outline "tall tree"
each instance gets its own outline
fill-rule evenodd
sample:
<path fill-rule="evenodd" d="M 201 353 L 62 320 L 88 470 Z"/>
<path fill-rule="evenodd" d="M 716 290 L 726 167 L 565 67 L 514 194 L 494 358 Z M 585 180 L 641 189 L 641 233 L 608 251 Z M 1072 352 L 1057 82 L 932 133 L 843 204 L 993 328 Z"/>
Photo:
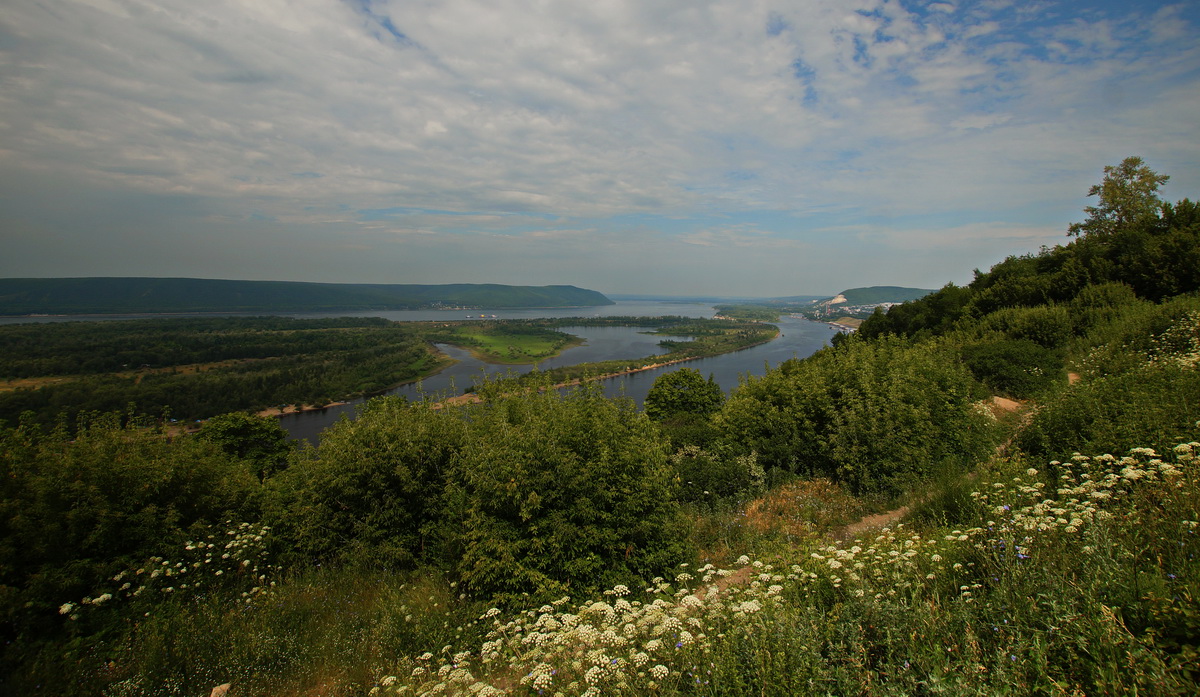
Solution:
<path fill-rule="evenodd" d="M 1131 156 L 1124 159 L 1120 165 L 1103 167 L 1105 175 L 1102 182 L 1089 188 L 1088 196 L 1098 196 L 1098 205 L 1084 207 L 1089 219 L 1079 223 L 1070 224 L 1067 236 L 1107 234 L 1139 220 L 1151 217 L 1157 217 L 1163 204 L 1157 193 L 1160 186 L 1169 180 L 1169 176 L 1158 174 L 1148 167 L 1140 157 Z"/>
<path fill-rule="evenodd" d="M 645 400 L 644 405 L 647 416 L 659 421 L 682 414 L 700 415 L 706 417 L 719 410 L 724 400 L 724 393 L 712 376 L 706 380 L 698 370 L 687 368 L 683 368 L 662 375 L 656 379 Z"/>

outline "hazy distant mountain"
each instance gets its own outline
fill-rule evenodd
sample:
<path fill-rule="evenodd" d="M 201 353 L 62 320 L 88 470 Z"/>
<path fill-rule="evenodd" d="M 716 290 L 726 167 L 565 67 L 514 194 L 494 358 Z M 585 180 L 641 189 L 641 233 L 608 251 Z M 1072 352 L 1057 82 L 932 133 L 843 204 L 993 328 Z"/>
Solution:
<path fill-rule="evenodd" d="M 399 284 L 346 284 L 170 278 L 53 278 L 45 279 L 0 279 L 0 315 L 59 314 L 112 314 L 135 313 L 393 310 L 450 307 L 501 309 L 594 306 L 615 304 L 600 292 L 565 285 L 545 286 L 514 286 L 495 284 L 457 284 L 435 285 Z"/>

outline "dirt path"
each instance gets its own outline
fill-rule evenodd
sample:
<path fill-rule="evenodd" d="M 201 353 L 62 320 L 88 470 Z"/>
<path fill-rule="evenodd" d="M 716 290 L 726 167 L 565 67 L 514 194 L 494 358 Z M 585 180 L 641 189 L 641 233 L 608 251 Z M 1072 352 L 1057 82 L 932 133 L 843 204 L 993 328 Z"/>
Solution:
<path fill-rule="evenodd" d="M 852 540 L 865 531 L 878 529 L 888 526 L 901 520 L 911 510 L 907 505 L 893 510 L 868 516 L 856 522 L 833 531 L 829 534 L 835 539 L 843 542 Z"/>

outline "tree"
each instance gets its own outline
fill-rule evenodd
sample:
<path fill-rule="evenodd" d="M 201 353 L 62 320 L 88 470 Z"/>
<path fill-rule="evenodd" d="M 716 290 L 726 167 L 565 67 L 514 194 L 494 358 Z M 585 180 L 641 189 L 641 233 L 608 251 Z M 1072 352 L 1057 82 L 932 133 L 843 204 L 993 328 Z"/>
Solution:
<path fill-rule="evenodd" d="M 1124 159 L 1120 165 L 1104 167 L 1105 176 L 1103 182 L 1090 188 L 1087 196 L 1099 196 L 1098 206 L 1088 206 L 1083 209 L 1088 215 L 1088 219 L 1081 223 L 1069 225 L 1068 236 L 1107 234 L 1139 220 L 1157 216 L 1163 204 L 1157 195 L 1158 188 L 1169 180 L 1169 176 L 1158 174 L 1145 165 L 1141 157 L 1131 156 Z"/>
<path fill-rule="evenodd" d="M 198 433 L 199 437 L 215 444 L 230 456 L 249 462 L 252 470 L 261 482 L 286 467 L 288 456 L 292 449 L 287 438 L 287 432 L 276 419 L 263 418 L 244 412 L 232 412 L 213 417 L 204 423 Z"/>
<path fill-rule="evenodd" d="M 318 449 L 305 449 L 290 468 L 268 483 L 275 495 L 275 514 L 270 520 L 298 560 L 325 562 L 362 563 L 389 569 L 407 568 L 438 554 L 446 506 L 442 498 L 446 480 L 468 438 L 469 423 L 456 409 L 432 409 L 427 403 L 410 403 L 401 397 L 379 397 L 366 402 L 353 420 L 343 418 L 324 432 Z"/>
<path fill-rule="evenodd" d="M 644 402 L 645 412 L 651 418 L 659 421 L 681 414 L 708 416 L 719 410 L 724 400 L 724 393 L 711 375 L 707 380 L 696 369 L 683 368 L 676 371 L 665 374 L 656 379 Z"/>
<path fill-rule="evenodd" d="M 521 601 L 522 593 L 555 597 L 663 574 L 691 554 L 676 497 L 675 474 L 668 461 L 668 446 L 655 424 L 635 409 L 631 400 L 608 400 L 594 383 L 564 395 L 556 391 L 504 397 L 469 408 L 463 417 L 469 419 L 472 437 L 465 441 L 447 489 L 444 519 L 462 537 L 462 553 L 453 562 L 464 588 L 480 596 Z"/>

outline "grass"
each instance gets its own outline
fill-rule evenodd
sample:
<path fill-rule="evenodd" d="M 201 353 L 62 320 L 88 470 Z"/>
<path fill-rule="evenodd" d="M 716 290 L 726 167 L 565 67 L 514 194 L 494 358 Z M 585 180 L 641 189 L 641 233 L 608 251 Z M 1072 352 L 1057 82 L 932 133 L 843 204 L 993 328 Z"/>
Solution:
<path fill-rule="evenodd" d="M 987 482 L 976 492 L 976 521 L 957 529 L 916 530 L 900 525 L 841 545 L 814 541 L 771 559 L 740 558 L 737 569 L 681 568 L 673 579 L 660 579 L 646 588 L 614 587 L 603 596 L 576 603 L 567 599 L 507 616 L 496 608 L 480 617 L 493 623 L 490 635 L 478 646 L 400 660 L 378 686 L 387 694 L 739 695 L 864 694 L 1190 694 L 1195 684 L 1196 613 L 1191 601 L 1200 585 L 1196 456 L 1200 444 L 1189 444 L 1164 461 L 1143 450 L 1124 458 L 1101 457 L 1051 466 L 1051 471 L 1004 472 L 1003 480 Z M 741 581 L 722 587 L 719 578 L 741 577 Z"/>
<path fill-rule="evenodd" d="M 1022 458 L 996 459 L 970 480 L 972 490 L 939 512 L 838 543 L 823 534 L 867 512 L 863 504 L 828 482 L 788 481 L 745 505 L 694 513 L 698 538 L 712 562 L 680 567 L 673 576 L 639 587 L 617 586 L 601 594 L 501 610 L 464 597 L 439 573 L 357 568 L 319 569 L 279 577 L 278 585 L 244 599 L 238 591 L 164 600 L 121 635 L 84 648 L 61 673 L 72 676 L 41 694 L 198 695 L 229 681 L 238 695 L 478 694 L 646 695 L 1191 694 L 1197 681 L 1200 580 L 1200 442 L 1183 444 L 1164 457 L 1140 448 L 1122 457 L 1083 457 L 1031 467 Z"/>
<path fill-rule="evenodd" d="M 454 335 L 462 345 L 468 347 L 477 358 L 493 363 L 506 364 L 527 364 L 556 356 L 566 349 L 584 343 L 581 339 L 558 332 L 551 332 L 540 329 L 527 334 L 508 331 L 499 332 L 490 330 L 486 327 L 468 325 L 456 327 Z"/>

